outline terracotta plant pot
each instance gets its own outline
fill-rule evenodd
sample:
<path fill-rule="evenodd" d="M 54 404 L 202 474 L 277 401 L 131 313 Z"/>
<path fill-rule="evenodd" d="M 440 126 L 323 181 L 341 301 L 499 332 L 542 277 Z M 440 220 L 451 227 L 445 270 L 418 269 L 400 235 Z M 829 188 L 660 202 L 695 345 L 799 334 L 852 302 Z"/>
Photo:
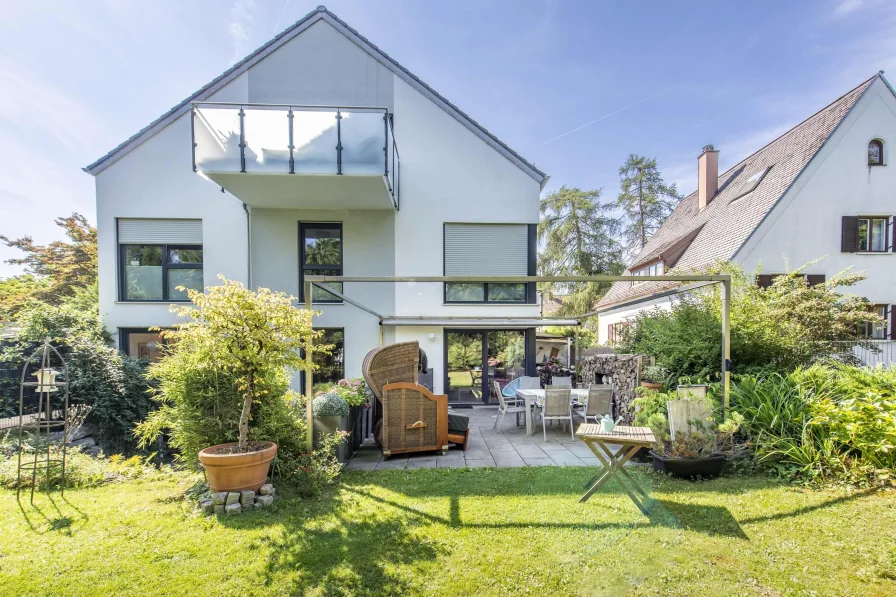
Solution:
<path fill-rule="evenodd" d="M 650 382 L 642 381 L 640 385 L 643 387 L 653 390 L 661 390 L 663 386 L 662 385 L 661 383 L 654 383 Z"/>
<path fill-rule="evenodd" d="M 199 459 L 206 472 L 211 492 L 219 492 L 223 491 L 236 492 L 247 490 L 258 492 L 260 488 L 266 481 L 271 463 L 277 453 L 277 445 L 272 442 L 259 442 L 267 445 L 264 449 L 242 453 L 214 453 L 222 448 L 228 448 L 239 445 L 235 442 L 208 447 L 199 452 Z"/>

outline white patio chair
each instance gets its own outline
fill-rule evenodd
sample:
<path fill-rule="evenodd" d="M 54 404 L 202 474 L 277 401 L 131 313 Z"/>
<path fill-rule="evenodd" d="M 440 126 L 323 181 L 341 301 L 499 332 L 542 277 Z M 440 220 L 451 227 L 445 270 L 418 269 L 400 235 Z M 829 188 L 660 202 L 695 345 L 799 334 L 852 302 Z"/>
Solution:
<path fill-rule="evenodd" d="M 520 404 L 520 400 L 516 398 L 510 399 L 504 397 L 500 389 L 498 382 L 494 381 L 495 390 L 498 398 L 499 404 L 498 413 L 493 428 L 499 427 L 499 424 L 503 424 L 503 418 L 509 413 L 517 415 L 517 425 L 519 425 L 519 415 L 524 414 L 528 416 L 527 410 L 524 404 Z"/>
<path fill-rule="evenodd" d="M 582 415 L 586 424 L 591 418 L 595 423 L 599 423 L 603 415 L 611 416 L 612 388 L 600 388 L 592 385 L 589 388 L 582 410 Z"/>
<path fill-rule="evenodd" d="M 521 376 L 520 381 L 519 390 L 536 389 L 541 389 L 541 385 L 539 377 L 525 376 Z"/>
<path fill-rule="evenodd" d="M 568 421 L 571 435 L 571 439 L 575 440 L 573 428 L 573 420 L 571 400 L 571 390 L 568 388 L 547 388 L 545 391 L 545 398 L 543 404 L 539 405 L 540 414 L 542 419 L 544 440 L 547 441 L 546 434 L 546 420 Z"/>
<path fill-rule="evenodd" d="M 566 377 L 553 377 L 550 386 L 557 388 L 572 388 L 572 378 L 568 376 Z"/>

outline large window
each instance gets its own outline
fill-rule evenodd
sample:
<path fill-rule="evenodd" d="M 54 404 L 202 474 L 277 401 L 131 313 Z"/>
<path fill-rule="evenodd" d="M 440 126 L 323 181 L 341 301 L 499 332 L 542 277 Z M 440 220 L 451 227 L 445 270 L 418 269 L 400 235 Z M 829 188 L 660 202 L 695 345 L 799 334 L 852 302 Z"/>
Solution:
<path fill-rule="evenodd" d="M 304 275 L 326 275 L 339 276 L 343 275 L 343 256 L 342 223 L 300 223 L 300 296 L 304 301 Z M 317 303 L 342 303 L 341 298 L 315 285 L 312 290 L 312 302 Z M 326 285 L 337 292 L 342 293 L 343 287 L 342 283 L 329 283 Z"/>
<path fill-rule="evenodd" d="M 491 276 L 526 276 L 535 274 L 535 225 L 519 224 L 464 224 L 446 223 L 444 229 L 444 272 L 446 276 L 482 277 L 483 282 L 455 283 L 445 283 L 443 300 L 447 303 L 530 303 L 535 301 L 534 285 L 525 283 L 503 283 L 487 282 Z"/>
<path fill-rule="evenodd" d="M 203 250 L 201 246 L 186 245 L 180 246 L 140 244 L 121 244 L 120 248 L 121 252 L 121 299 L 125 301 L 189 301 L 187 290 L 191 289 L 200 291 L 204 288 L 203 281 Z"/>
<path fill-rule="evenodd" d="M 121 218 L 116 221 L 119 247 L 119 298 L 123 301 L 188 301 L 188 289 L 203 291 L 203 267 L 202 220 L 160 219 L 137 219 Z"/>

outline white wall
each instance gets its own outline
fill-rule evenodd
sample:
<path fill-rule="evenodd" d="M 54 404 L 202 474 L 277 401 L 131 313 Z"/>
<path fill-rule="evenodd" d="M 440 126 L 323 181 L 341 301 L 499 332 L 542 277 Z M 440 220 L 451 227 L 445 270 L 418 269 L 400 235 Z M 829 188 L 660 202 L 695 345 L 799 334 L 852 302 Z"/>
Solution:
<path fill-rule="evenodd" d="M 408 276 L 443 275 L 443 226 L 445 222 L 519 223 L 532 224 L 539 222 L 539 184 L 444 111 L 402 80 L 395 77 L 395 134 L 401 157 L 400 183 L 401 199 L 400 210 L 396 215 L 396 275 Z M 456 306 L 443 304 L 443 286 L 439 283 L 399 285 L 396 301 L 397 315 L 406 316 L 416 315 L 427 316 L 448 315 L 539 316 L 539 305 L 498 305 Z"/>
<path fill-rule="evenodd" d="M 299 222 L 337 222 L 343 225 L 343 250 L 344 276 L 374 275 L 379 276 L 394 276 L 394 212 L 379 211 L 297 210 L 254 209 L 251 213 L 253 287 L 265 287 L 299 297 Z M 315 327 L 341 327 L 345 329 L 345 374 L 350 377 L 360 377 L 362 360 L 368 351 L 379 346 L 379 323 L 375 317 L 348 304 L 336 305 L 314 305 L 322 314 L 314 320 Z M 383 315 L 393 314 L 395 307 L 395 294 L 390 284 L 358 284 L 344 285 L 344 294 Z"/>
<path fill-rule="evenodd" d="M 167 326 L 175 322 L 175 316 L 169 312 L 168 303 L 119 303 L 117 267 L 116 218 L 197 218 L 203 220 L 204 284 L 209 285 L 218 283 L 217 274 L 222 274 L 231 279 L 247 282 L 247 267 L 246 218 L 240 201 L 229 195 L 221 193 L 219 187 L 197 175 L 192 169 L 190 114 L 185 114 L 97 175 L 96 182 L 100 311 L 109 330 L 115 333 L 119 327 Z M 215 95 L 215 101 L 244 101 L 246 94 L 246 76 L 240 76 Z"/>
<path fill-rule="evenodd" d="M 850 266 L 867 274 L 868 278 L 848 291 L 866 297 L 874 303 L 896 303 L 896 254 L 860 254 L 840 252 L 841 216 L 872 215 L 893 216 L 896 212 L 896 164 L 892 144 L 896 143 L 896 99 L 879 78 L 866 92 L 797 181 L 734 258 L 750 272 L 761 264 L 764 273 L 786 272 L 785 257 L 792 269 L 826 255 L 824 260 L 808 269 L 809 273 L 825 274 L 828 279 Z M 867 166 L 867 144 L 876 137 L 885 142 L 885 167 L 871 167 Z"/>

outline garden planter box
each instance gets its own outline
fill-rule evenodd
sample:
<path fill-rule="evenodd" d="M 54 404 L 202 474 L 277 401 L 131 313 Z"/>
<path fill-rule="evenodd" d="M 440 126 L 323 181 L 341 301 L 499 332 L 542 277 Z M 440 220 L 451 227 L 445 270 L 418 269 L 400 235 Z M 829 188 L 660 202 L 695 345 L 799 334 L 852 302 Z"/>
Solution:
<path fill-rule="evenodd" d="M 661 383 L 655 383 L 643 381 L 640 383 L 641 387 L 659 391 L 663 387 Z"/>
<path fill-rule="evenodd" d="M 353 422 L 351 415 L 343 417 L 316 417 L 313 421 L 313 439 L 316 444 L 322 435 L 334 433 L 339 430 L 347 431 L 351 431 Z M 351 454 L 351 439 L 347 438 L 339 447 L 337 451 L 337 457 L 340 462 L 345 462 Z"/>
<path fill-rule="evenodd" d="M 720 476 L 725 460 L 724 456 L 716 456 L 697 459 L 683 459 L 665 458 L 652 451 L 650 453 L 653 460 L 653 467 L 655 471 L 674 476 L 680 478 L 691 479 L 699 477 L 704 478 L 710 478 Z"/>

